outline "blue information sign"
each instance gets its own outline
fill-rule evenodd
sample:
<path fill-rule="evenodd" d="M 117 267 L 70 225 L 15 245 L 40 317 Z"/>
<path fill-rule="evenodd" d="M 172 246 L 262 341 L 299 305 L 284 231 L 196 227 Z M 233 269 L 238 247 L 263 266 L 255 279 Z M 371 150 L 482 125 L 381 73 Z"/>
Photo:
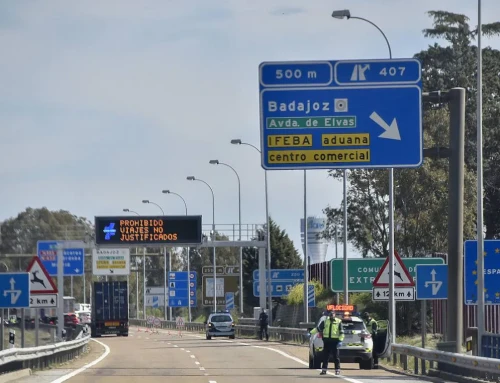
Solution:
<path fill-rule="evenodd" d="M 30 304 L 30 272 L 19 272 L 17 273 L 0 273 L 0 308 L 29 308 Z"/>
<path fill-rule="evenodd" d="M 421 64 L 417 59 L 394 59 L 388 60 L 326 61 L 304 62 L 264 62 L 259 66 L 262 166 L 266 169 L 307 169 L 417 167 L 423 163 L 422 101 Z"/>
<path fill-rule="evenodd" d="M 489 304 L 500 305 L 500 240 L 484 240 L 484 276 L 485 304 Z M 466 305 L 477 305 L 477 293 L 478 289 L 477 282 L 477 240 L 467 240 L 464 245 L 464 300 Z"/>
<path fill-rule="evenodd" d="M 430 265 L 420 264 L 416 266 L 416 300 L 440 300 L 448 298 L 448 264 L 436 265 Z"/>
<path fill-rule="evenodd" d="M 168 272 L 168 301 L 170 307 L 188 307 L 189 305 L 192 307 L 196 307 L 197 301 L 196 297 L 197 281 L 197 273 L 194 271 L 187 272 L 187 271 Z"/>
<path fill-rule="evenodd" d="M 225 295 L 226 306 L 226 310 L 231 310 L 235 308 L 234 295 L 235 295 L 234 292 L 226 292 Z"/>
<path fill-rule="evenodd" d="M 278 281 L 272 280 L 272 297 L 281 297 L 286 296 L 295 285 L 301 283 L 301 281 L 293 280 L 276 280 Z M 259 281 L 253 281 L 253 293 L 255 297 L 260 297 L 260 286 Z M 266 285 L 267 287 L 267 282 Z"/>
<path fill-rule="evenodd" d="M 50 276 L 57 276 L 57 248 L 58 244 L 62 245 L 65 241 L 54 241 L 49 240 L 45 241 L 37 241 L 37 254 Z M 82 247 L 74 248 L 67 248 L 63 250 L 64 268 L 64 276 L 81 276 L 84 272 L 84 265 L 85 251 L 82 242 Z M 69 241 L 73 243 L 75 241 Z"/>
<path fill-rule="evenodd" d="M 308 285 L 308 307 L 315 307 L 315 292 L 314 285 Z"/>
<path fill-rule="evenodd" d="M 271 269 L 271 280 L 299 280 L 304 281 L 304 269 Z M 253 270 L 253 277 L 254 281 L 259 280 L 259 270 Z M 266 272 L 266 280 L 268 277 L 270 273 Z"/>

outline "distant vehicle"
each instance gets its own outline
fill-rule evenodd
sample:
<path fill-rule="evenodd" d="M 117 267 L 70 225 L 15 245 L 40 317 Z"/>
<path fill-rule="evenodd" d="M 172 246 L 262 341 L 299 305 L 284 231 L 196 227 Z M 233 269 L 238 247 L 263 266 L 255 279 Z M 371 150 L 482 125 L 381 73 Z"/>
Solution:
<path fill-rule="evenodd" d="M 78 318 L 82 324 L 90 324 L 91 322 L 91 312 L 89 311 L 80 311 L 76 313 L 78 317 Z"/>
<path fill-rule="evenodd" d="M 115 282 L 94 282 L 93 291 L 91 317 L 91 337 L 99 337 L 102 335 L 115 334 L 118 336 L 128 336 L 129 330 L 128 305 L 128 287 L 127 282 L 123 281 Z"/>
<path fill-rule="evenodd" d="M 91 304 L 89 303 L 75 303 L 75 312 L 90 312 L 91 310 Z"/>
<path fill-rule="evenodd" d="M 76 314 L 72 313 L 66 313 L 68 314 L 64 314 L 64 326 L 67 327 L 72 327 L 76 328 L 77 325 L 80 324 L 80 320 L 78 318 Z"/>
<path fill-rule="evenodd" d="M 235 339 L 235 324 L 231 315 L 226 311 L 221 311 L 219 312 L 211 313 L 205 322 L 204 321 L 206 332 L 206 339 L 209 340 L 213 337 L 228 337 L 231 339 Z"/>
<path fill-rule="evenodd" d="M 359 368 L 368 370 L 373 368 L 373 361 L 372 352 L 374 343 L 370 332 L 367 328 L 363 320 L 352 312 L 348 311 L 335 311 L 337 317 L 342 319 L 342 326 L 344 330 L 344 337 L 343 344 L 339 349 L 339 355 L 341 363 L 359 363 Z M 309 343 L 309 368 L 314 369 L 320 369 L 323 358 L 323 341 L 320 333 L 311 335 Z M 387 353 L 390 353 L 390 336 L 388 336 L 389 329 L 387 320 L 377 320 L 378 330 L 378 343 L 379 349 L 376 350 L 380 358 L 385 357 Z M 328 317 L 322 316 L 317 323 L 316 328 Z"/>

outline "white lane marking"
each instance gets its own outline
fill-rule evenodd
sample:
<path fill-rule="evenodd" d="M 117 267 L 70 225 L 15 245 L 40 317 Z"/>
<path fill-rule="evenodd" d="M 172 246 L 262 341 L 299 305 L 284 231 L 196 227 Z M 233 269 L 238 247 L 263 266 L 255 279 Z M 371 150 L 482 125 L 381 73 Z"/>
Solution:
<path fill-rule="evenodd" d="M 202 371 L 205 371 L 205 368 L 204 367 L 200 367 L 201 372 Z"/>
<path fill-rule="evenodd" d="M 183 351 L 186 349 L 182 348 L 180 349 Z"/>
<path fill-rule="evenodd" d="M 195 362 L 196 365 L 200 365 L 200 362 L 196 361 Z"/>
<path fill-rule="evenodd" d="M 187 353 L 190 353 L 190 350 L 186 350 Z"/>
<path fill-rule="evenodd" d="M 178 345 L 174 345 L 174 347 L 178 348 Z"/>
<path fill-rule="evenodd" d="M 169 345 L 172 343 L 168 342 L 168 346 Z"/>
<path fill-rule="evenodd" d="M 250 345 L 254 348 L 265 349 L 279 353 L 279 354 L 295 361 L 305 366 L 309 366 L 308 363 L 294 356 L 290 355 L 283 351 L 269 347 L 260 346 L 256 346 Z M 334 375 L 336 374 L 327 371 L 327 374 L 332 376 L 338 378 L 342 379 L 351 383 L 363 383 L 362 381 L 346 377 L 347 376 L 338 375 Z M 322 371 L 319 369 L 315 370 L 318 371 Z"/>
<path fill-rule="evenodd" d="M 191 358 L 195 358 L 195 357 L 192 353 L 190 356 Z"/>
<path fill-rule="evenodd" d="M 93 361 L 80 368 L 69 373 L 51 382 L 52 383 L 61 383 L 79 374 L 89 368 L 97 364 L 107 357 L 111 350 L 110 349 L 107 345 L 97 340 L 94 339 L 90 339 L 93 341 L 103 346 L 105 350 L 105 351 L 100 357 Z"/>
<path fill-rule="evenodd" d="M 209 383 L 218 383 L 216 381 L 210 380 Z"/>

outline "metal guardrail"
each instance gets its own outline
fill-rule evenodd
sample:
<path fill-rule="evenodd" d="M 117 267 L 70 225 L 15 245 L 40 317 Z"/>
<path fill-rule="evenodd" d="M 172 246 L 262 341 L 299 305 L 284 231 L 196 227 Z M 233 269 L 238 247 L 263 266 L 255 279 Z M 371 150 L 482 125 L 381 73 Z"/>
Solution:
<path fill-rule="evenodd" d="M 41 369 L 49 367 L 52 363 L 62 363 L 70 360 L 80 355 L 91 338 L 90 334 L 86 334 L 82 337 L 71 341 L 60 342 L 55 344 L 37 347 L 21 348 L 13 348 L 0 351 L 0 372 L 4 373 L 21 369 L 28 368 Z"/>
<path fill-rule="evenodd" d="M 496 359 L 455 353 L 400 344 L 392 344 L 392 364 L 401 366 L 405 371 L 409 371 L 409 365 L 413 364 L 413 373 L 420 374 L 439 375 L 440 372 L 457 375 L 496 381 L 500 380 L 500 360 Z M 309 343 L 308 331 L 306 328 L 269 327 L 269 334 L 271 339 L 283 342 L 291 342 L 304 345 Z M 259 327 L 255 324 L 239 324 L 235 326 L 237 336 L 244 337 L 258 337 Z M 203 323 L 186 322 L 182 330 L 204 333 L 205 327 Z M 161 321 L 160 328 L 178 330 L 175 321 Z M 131 325 L 143 327 L 152 327 L 144 320 L 130 320 Z M 244 323 L 251 323 L 254 321 L 246 319 Z M 414 363 L 409 363 L 412 357 Z"/>

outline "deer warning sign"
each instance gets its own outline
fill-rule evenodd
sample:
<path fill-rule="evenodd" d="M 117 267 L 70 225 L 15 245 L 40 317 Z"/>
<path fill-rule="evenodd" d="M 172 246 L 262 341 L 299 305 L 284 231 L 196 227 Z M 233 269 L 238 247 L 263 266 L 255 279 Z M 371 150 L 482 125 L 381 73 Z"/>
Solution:
<path fill-rule="evenodd" d="M 416 286 L 408 270 L 401 259 L 397 251 L 394 251 L 394 287 L 409 287 Z M 374 281 L 373 284 L 374 287 L 389 287 L 389 257 L 387 257 L 384 263 Z"/>
<path fill-rule="evenodd" d="M 52 279 L 49 275 L 46 269 L 41 262 L 38 256 L 34 256 L 31 261 L 27 269 L 30 274 L 30 294 L 53 294 L 58 293 L 57 287 L 55 285 Z"/>

